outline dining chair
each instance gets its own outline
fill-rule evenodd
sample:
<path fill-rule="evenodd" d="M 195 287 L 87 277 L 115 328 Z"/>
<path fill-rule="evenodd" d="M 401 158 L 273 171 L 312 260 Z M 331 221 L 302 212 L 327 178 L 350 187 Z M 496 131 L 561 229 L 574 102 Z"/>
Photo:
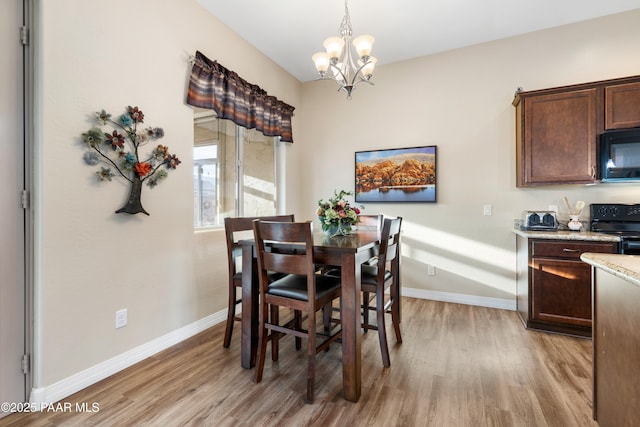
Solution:
<path fill-rule="evenodd" d="M 242 247 L 238 242 L 243 238 L 253 238 L 253 221 L 256 219 L 263 219 L 273 221 L 290 222 L 294 222 L 294 214 L 289 215 L 264 216 L 260 217 L 228 217 L 224 219 L 228 262 L 228 309 L 223 347 L 227 349 L 230 345 L 235 320 L 236 321 L 241 321 L 241 317 L 236 314 L 236 307 L 243 301 L 236 290 L 242 286 L 242 281 L 241 262 L 238 260 L 242 253 Z"/>
<path fill-rule="evenodd" d="M 358 230 L 362 229 L 380 231 L 382 230 L 384 215 L 380 214 L 366 214 L 368 215 L 361 214 L 359 216 L 360 220 L 357 226 Z"/>
<path fill-rule="evenodd" d="M 359 215 L 360 221 L 358 222 L 356 230 L 367 230 L 381 232 L 384 218 L 384 215 L 380 214 L 373 215 Z M 321 266 L 320 271 L 324 274 L 332 276 L 339 276 L 341 273 L 339 266 Z M 377 255 L 370 258 L 365 264 L 376 265 L 378 261 L 378 257 Z"/>
<path fill-rule="evenodd" d="M 312 404 L 314 397 L 315 369 L 316 354 L 324 349 L 341 336 L 341 328 L 326 330 L 325 324 L 319 333 L 317 321 L 323 317 L 315 314 L 341 297 L 341 278 L 317 274 L 314 263 L 313 228 L 311 221 L 287 223 L 258 220 L 253 222 L 257 253 L 260 290 L 260 335 L 255 377 L 256 384 L 262 381 L 268 341 L 272 342 L 272 361 L 278 361 L 278 340 L 288 334 L 296 336 L 296 349 L 300 348 L 300 338 L 307 339 L 307 389 L 305 401 Z M 280 307 L 294 309 L 294 318 L 281 325 L 279 312 Z M 286 252 L 269 250 L 269 245 L 293 245 L 304 249 Z M 270 271 L 287 275 L 271 283 L 268 276 Z M 306 330 L 302 324 L 302 312 L 307 314 Z"/>
<path fill-rule="evenodd" d="M 361 288 L 363 296 L 363 320 L 362 327 L 365 333 L 370 329 L 377 330 L 379 339 L 383 365 L 389 368 L 390 362 L 385 323 L 385 313 L 390 313 L 397 343 L 402 343 L 400 328 L 400 313 L 399 248 L 402 217 L 391 219 L 384 219 L 382 230 L 381 241 L 378 257 L 378 263 L 374 265 L 364 264 L 361 269 Z M 376 325 L 370 325 L 368 311 L 376 311 Z M 385 290 L 389 288 L 389 298 L 385 304 Z"/>

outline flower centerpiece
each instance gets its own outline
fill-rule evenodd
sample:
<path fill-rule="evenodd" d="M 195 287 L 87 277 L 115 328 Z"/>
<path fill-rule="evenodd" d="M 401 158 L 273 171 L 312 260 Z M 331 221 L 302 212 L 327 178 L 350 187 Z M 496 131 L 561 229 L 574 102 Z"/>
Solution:
<path fill-rule="evenodd" d="M 168 171 L 175 169 L 181 162 L 175 154 L 170 154 L 167 146 L 157 145 L 147 156 L 143 157 L 140 148 L 152 140 L 161 138 L 165 135 L 163 129 L 158 127 L 150 127 L 139 131 L 138 126 L 144 122 L 144 113 L 136 107 L 128 106 L 126 112 L 116 119 L 112 119 L 112 115 L 103 110 L 95 113 L 98 124 L 102 126 L 109 125 L 113 128 L 105 132 L 101 128 L 96 126 L 81 135 L 89 149 L 84 155 L 84 162 L 91 166 L 103 164 L 96 174 L 98 181 L 112 181 L 113 176 L 119 176 L 131 184 L 130 194 L 126 205 L 115 212 L 132 214 L 141 213 L 149 215 L 142 206 L 140 196 L 144 181 L 151 189 L 168 176 Z"/>
<path fill-rule="evenodd" d="M 339 192 L 334 190 L 334 197 L 330 198 L 326 202 L 322 199 L 318 201 L 318 208 L 316 213 L 321 224 L 322 230 L 331 236 L 344 235 L 351 234 L 353 226 L 360 222 L 360 216 L 361 207 L 351 206 L 345 197 L 354 194 L 343 190 Z"/>

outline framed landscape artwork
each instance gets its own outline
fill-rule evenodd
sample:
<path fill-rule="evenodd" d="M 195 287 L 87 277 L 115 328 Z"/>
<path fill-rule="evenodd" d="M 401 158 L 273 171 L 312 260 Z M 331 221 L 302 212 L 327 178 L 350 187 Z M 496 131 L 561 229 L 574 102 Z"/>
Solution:
<path fill-rule="evenodd" d="M 437 146 L 423 146 L 397 149 L 362 151 L 355 153 L 355 201 L 360 203 L 371 202 L 436 202 L 436 180 Z"/>

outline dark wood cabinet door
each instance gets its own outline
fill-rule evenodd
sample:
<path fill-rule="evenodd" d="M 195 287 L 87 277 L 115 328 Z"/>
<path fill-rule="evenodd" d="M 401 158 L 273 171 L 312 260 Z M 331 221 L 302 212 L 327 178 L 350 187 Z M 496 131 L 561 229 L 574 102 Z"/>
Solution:
<path fill-rule="evenodd" d="M 591 267 L 587 264 L 580 261 L 540 258 L 533 258 L 532 293 L 532 318 L 541 321 L 584 326 L 591 326 L 592 320 L 591 291 Z"/>
<path fill-rule="evenodd" d="M 520 185 L 524 186 L 560 183 L 589 183 L 595 181 L 598 108 L 598 99 L 599 93 L 597 88 L 584 89 L 527 97 L 523 98 L 522 160 L 522 173 Z"/>
<path fill-rule="evenodd" d="M 592 326 L 592 273 L 590 265 L 581 261 L 580 257 L 584 252 L 605 253 L 618 253 L 618 243 L 611 242 L 550 239 L 522 239 L 517 240 L 517 254 L 519 271 L 528 271 L 527 275 L 518 276 L 517 296 L 518 312 L 527 329 L 540 330 L 591 338 Z"/>
<path fill-rule="evenodd" d="M 605 87 L 605 129 L 620 129 L 640 126 L 640 81 L 634 83 L 618 84 Z"/>

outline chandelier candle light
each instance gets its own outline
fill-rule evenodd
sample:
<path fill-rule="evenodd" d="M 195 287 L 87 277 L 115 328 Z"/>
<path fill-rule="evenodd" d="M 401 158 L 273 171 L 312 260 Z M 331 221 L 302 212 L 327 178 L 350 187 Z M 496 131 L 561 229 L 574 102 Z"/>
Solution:
<path fill-rule="evenodd" d="M 327 52 L 319 52 L 311 56 L 321 79 L 332 79 L 338 84 L 338 91 L 342 89 L 347 93 L 347 99 L 351 99 L 351 93 L 357 84 L 363 82 L 374 84 L 370 81 L 377 59 L 370 55 L 375 38 L 370 35 L 362 35 L 352 39 L 352 29 L 346 0 L 345 1 L 345 14 L 339 28 L 340 37 L 332 37 L 325 39 L 323 45 Z M 355 59 L 351 47 L 352 43 L 357 53 L 357 60 Z"/>

